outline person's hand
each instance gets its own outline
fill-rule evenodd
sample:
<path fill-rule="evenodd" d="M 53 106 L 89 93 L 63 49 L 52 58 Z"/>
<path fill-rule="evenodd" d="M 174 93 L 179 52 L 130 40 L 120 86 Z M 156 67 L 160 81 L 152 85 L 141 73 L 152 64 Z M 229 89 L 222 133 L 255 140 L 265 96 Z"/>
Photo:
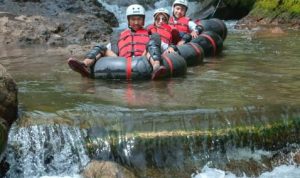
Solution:
<path fill-rule="evenodd" d="M 178 46 L 185 44 L 185 42 L 186 41 L 182 40 L 178 42 L 177 45 Z"/>
<path fill-rule="evenodd" d="M 173 47 L 172 47 L 168 47 L 166 51 L 168 53 L 176 52 L 175 51 Z"/>
<path fill-rule="evenodd" d="M 197 32 L 198 31 L 192 31 L 191 34 L 192 38 L 197 38 L 199 36 Z"/>

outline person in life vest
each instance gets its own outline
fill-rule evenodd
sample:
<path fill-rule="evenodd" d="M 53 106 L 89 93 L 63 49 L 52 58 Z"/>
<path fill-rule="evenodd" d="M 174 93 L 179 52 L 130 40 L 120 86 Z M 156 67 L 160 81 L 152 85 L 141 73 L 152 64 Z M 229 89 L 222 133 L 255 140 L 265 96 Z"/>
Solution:
<path fill-rule="evenodd" d="M 161 40 L 158 34 L 154 34 L 150 36 L 148 32 L 144 27 L 145 17 L 145 11 L 144 7 L 138 4 L 134 4 L 127 7 L 126 14 L 128 22 L 128 29 L 126 29 L 120 33 L 118 41 L 116 45 L 118 50 L 117 54 L 110 49 L 103 45 L 98 45 L 93 48 L 86 56 L 86 57 L 82 62 L 75 59 L 71 57 L 68 61 L 70 68 L 77 72 L 79 72 L 83 77 L 87 77 L 91 76 L 90 71 L 90 67 L 98 60 L 103 56 L 117 56 L 128 58 L 140 56 L 146 56 L 150 62 L 153 68 L 152 79 L 156 79 L 165 74 L 166 68 L 160 65 L 161 63 Z"/>
<path fill-rule="evenodd" d="M 176 0 L 173 2 L 172 9 L 173 14 L 171 18 L 170 16 L 169 23 L 170 25 L 178 30 L 182 39 L 182 42 L 185 43 L 191 41 L 192 38 L 197 38 L 198 36 L 202 31 L 200 27 L 196 23 L 186 16 L 186 13 L 188 9 L 188 1 L 186 0 Z"/>
<path fill-rule="evenodd" d="M 168 23 L 170 16 L 168 10 L 164 8 L 159 8 L 154 11 L 154 16 L 153 14 L 154 19 L 154 23 L 148 26 L 147 28 L 150 34 L 158 33 L 160 35 L 162 43 L 163 51 L 172 52 L 178 48 L 175 46 L 179 41 L 179 33 L 177 29 L 171 27 Z"/>

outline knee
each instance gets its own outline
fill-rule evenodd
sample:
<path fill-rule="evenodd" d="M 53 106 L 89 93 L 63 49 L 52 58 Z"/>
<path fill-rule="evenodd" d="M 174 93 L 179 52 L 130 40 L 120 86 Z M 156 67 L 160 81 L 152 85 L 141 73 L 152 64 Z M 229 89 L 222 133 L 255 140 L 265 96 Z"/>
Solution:
<path fill-rule="evenodd" d="M 101 54 L 101 56 L 104 56 L 107 50 L 107 47 L 103 45 L 97 45 L 93 47 L 93 49 L 86 54 L 86 57 L 90 59 L 96 59 L 96 56 L 99 54 Z"/>

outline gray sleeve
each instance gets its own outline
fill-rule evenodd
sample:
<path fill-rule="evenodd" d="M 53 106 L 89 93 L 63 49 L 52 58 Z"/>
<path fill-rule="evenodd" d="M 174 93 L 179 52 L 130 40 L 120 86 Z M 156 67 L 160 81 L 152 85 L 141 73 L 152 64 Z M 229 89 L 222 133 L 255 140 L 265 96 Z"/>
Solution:
<path fill-rule="evenodd" d="M 196 31 L 196 27 L 197 25 L 194 21 L 190 20 L 188 24 L 190 31 Z"/>
<path fill-rule="evenodd" d="M 169 46 L 166 42 L 165 44 L 162 40 L 161 47 L 162 51 L 165 51 Z"/>
<path fill-rule="evenodd" d="M 107 49 L 111 50 L 111 43 L 109 43 L 106 45 Z"/>
<path fill-rule="evenodd" d="M 122 31 L 116 31 L 118 32 L 113 32 L 113 33 L 110 38 L 110 48 L 114 53 L 118 55 L 119 54 L 118 43 L 119 36 L 121 32 Z"/>

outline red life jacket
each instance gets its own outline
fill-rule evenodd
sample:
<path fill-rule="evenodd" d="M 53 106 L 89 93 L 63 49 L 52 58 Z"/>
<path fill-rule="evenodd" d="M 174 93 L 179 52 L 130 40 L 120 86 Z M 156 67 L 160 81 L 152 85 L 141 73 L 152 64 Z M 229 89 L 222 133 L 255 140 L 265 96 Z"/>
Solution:
<path fill-rule="evenodd" d="M 171 44 L 172 42 L 172 29 L 168 24 L 164 24 L 160 27 L 155 26 L 152 24 L 147 27 L 147 28 L 150 34 L 157 33 L 160 35 L 162 41 L 166 43 L 167 44 Z"/>
<path fill-rule="evenodd" d="M 175 28 L 180 32 L 187 33 L 191 33 L 190 29 L 189 28 L 188 24 L 190 20 L 190 18 L 186 17 L 185 16 L 178 19 L 177 20 L 175 23 L 173 15 L 171 18 L 170 16 L 169 22 L 170 26 Z"/>
<path fill-rule="evenodd" d="M 129 57 L 136 56 L 142 56 L 143 52 L 146 50 L 146 46 L 150 39 L 148 32 L 146 29 L 141 29 L 135 32 L 133 32 L 129 29 L 127 29 L 120 34 L 118 42 L 119 56 L 127 58 Z"/>

